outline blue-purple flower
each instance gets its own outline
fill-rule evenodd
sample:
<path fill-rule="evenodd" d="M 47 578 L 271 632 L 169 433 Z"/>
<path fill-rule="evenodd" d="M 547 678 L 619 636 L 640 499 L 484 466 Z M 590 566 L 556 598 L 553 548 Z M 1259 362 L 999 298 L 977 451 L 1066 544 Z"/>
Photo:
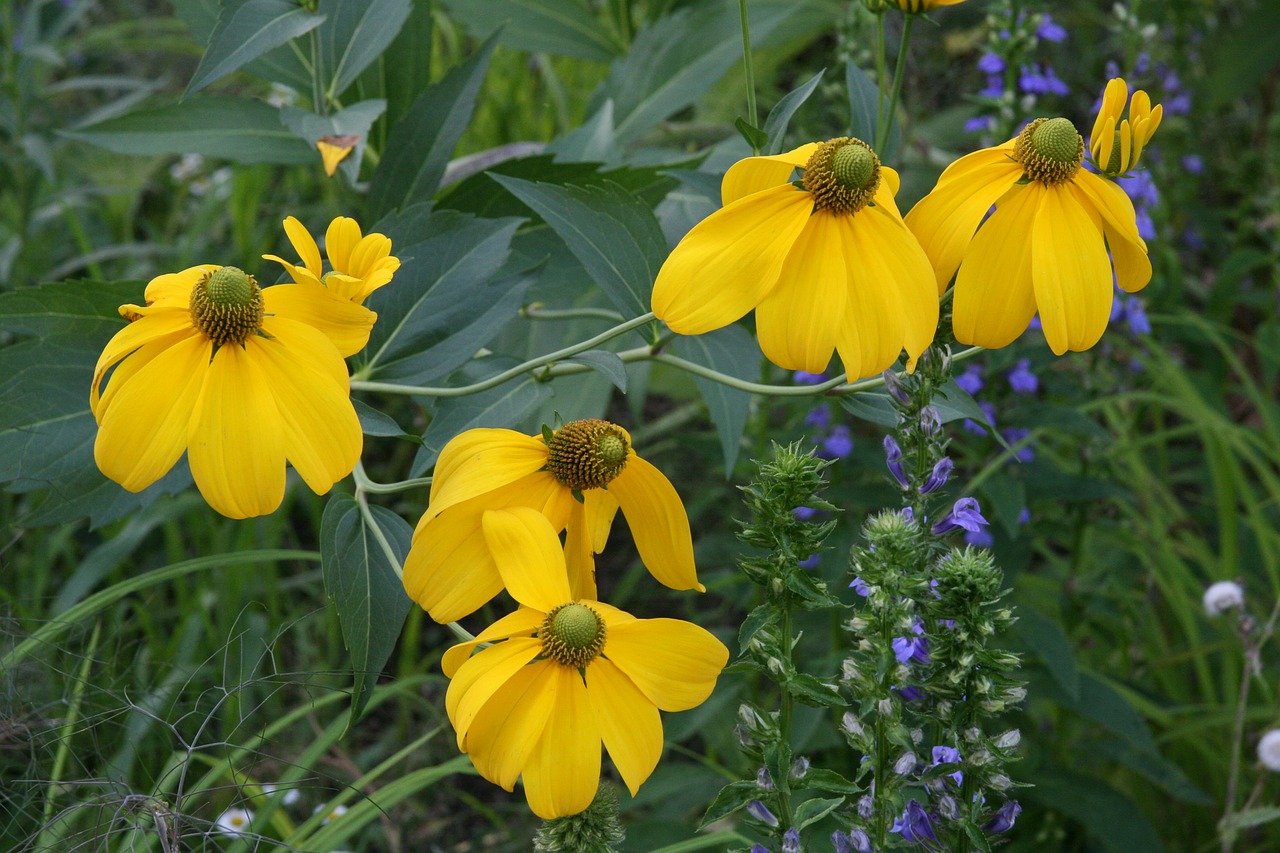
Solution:
<path fill-rule="evenodd" d="M 752 800 L 747 804 L 746 809 L 749 815 L 770 827 L 776 828 L 779 824 L 778 818 L 759 800 Z"/>
<path fill-rule="evenodd" d="M 928 664 L 930 660 L 929 645 L 928 640 L 922 637 L 897 637 L 892 640 L 891 645 L 897 660 L 902 664 L 912 663 Z"/>
<path fill-rule="evenodd" d="M 902 456 L 902 450 L 892 435 L 886 435 L 883 444 L 886 454 L 886 463 L 890 472 L 903 488 L 909 488 L 909 481 L 904 472 L 901 464 Z"/>
<path fill-rule="evenodd" d="M 958 528 L 968 531 L 976 531 L 986 526 L 990 523 L 982 516 L 978 502 L 974 497 L 963 497 L 956 501 L 951 511 L 931 528 L 931 532 L 938 535 L 944 534 Z"/>
<path fill-rule="evenodd" d="M 932 826 L 933 820 L 917 800 L 909 800 L 902 816 L 895 820 L 890 832 L 901 834 L 904 839 L 922 845 L 926 850 L 935 851 L 941 850 L 941 845 Z"/>
<path fill-rule="evenodd" d="M 949 457 L 942 457 L 934 466 L 927 480 L 919 489 L 920 494 L 931 494 L 944 486 L 953 470 L 954 464 Z"/>
<path fill-rule="evenodd" d="M 1030 359 L 1023 358 L 1019 360 L 1013 369 L 1007 373 L 1007 379 L 1012 390 L 1018 394 L 1034 394 L 1038 389 L 1038 379 L 1030 367 Z"/>
<path fill-rule="evenodd" d="M 1018 427 L 1011 427 L 1002 431 L 1002 434 L 1009 445 L 1014 446 L 1013 457 L 1020 462 L 1030 462 L 1036 457 L 1030 441 L 1023 443 L 1031 434 L 1031 430 Z"/>
<path fill-rule="evenodd" d="M 945 746 L 934 746 L 931 751 L 932 760 L 929 766 L 933 767 L 945 764 L 960 764 L 963 758 L 957 748 Z M 963 783 L 963 772 L 958 770 L 947 775 L 960 787 Z"/>
<path fill-rule="evenodd" d="M 853 450 L 853 441 L 848 427 L 842 424 L 837 424 L 832 430 L 822 441 L 818 453 L 820 457 L 827 459 L 833 459 L 846 458 Z"/>
<path fill-rule="evenodd" d="M 1036 31 L 1037 37 L 1045 41 L 1058 43 L 1066 40 L 1068 35 L 1066 29 L 1056 23 L 1048 13 L 1043 13 Z"/>
<path fill-rule="evenodd" d="M 796 828 L 792 827 L 785 832 L 783 838 L 782 853 L 801 853 L 801 848 L 799 832 Z"/>
<path fill-rule="evenodd" d="M 983 825 L 982 830 L 992 834 L 997 834 L 1006 832 L 1012 828 L 1021 812 L 1022 808 L 1017 801 L 1010 800 L 1005 802 L 987 823 Z"/>
<path fill-rule="evenodd" d="M 970 363 L 960 375 L 955 378 L 955 382 L 962 390 L 971 395 L 977 394 L 985 385 L 983 378 L 983 370 L 980 364 Z"/>

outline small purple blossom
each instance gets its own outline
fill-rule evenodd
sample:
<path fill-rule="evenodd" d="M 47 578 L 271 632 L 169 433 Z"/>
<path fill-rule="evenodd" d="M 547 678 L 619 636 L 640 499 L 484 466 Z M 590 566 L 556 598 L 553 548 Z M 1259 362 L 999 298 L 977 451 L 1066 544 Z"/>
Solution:
<path fill-rule="evenodd" d="M 1194 175 L 1199 175 L 1203 173 L 1204 169 L 1204 161 L 1202 156 L 1197 154 L 1187 154 L 1182 157 L 1180 161 L 1182 168 L 1187 172 Z"/>
<path fill-rule="evenodd" d="M 994 542 L 994 538 L 988 530 L 982 529 L 974 531 L 966 531 L 963 537 L 966 544 L 978 548 L 990 548 Z"/>
<path fill-rule="evenodd" d="M 885 386 L 886 392 L 898 402 L 904 405 L 911 403 L 910 396 L 902 385 L 901 380 L 895 372 L 890 369 L 883 372 L 881 376 Z"/>
<path fill-rule="evenodd" d="M 756 784 L 762 790 L 767 791 L 771 791 L 775 788 L 773 779 L 767 768 L 762 766 L 758 770 L 756 778 Z"/>
<path fill-rule="evenodd" d="M 801 853 L 801 845 L 799 833 L 797 829 L 792 827 L 785 832 L 783 838 L 782 853 Z"/>
<path fill-rule="evenodd" d="M 983 378 L 983 370 L 980 364 L 972 363 L 966 366 L 965 371 L 955 378 L 955 382 L 962 390 L 971 395 L 978 393 L 985 385 Z"/>
<path fill-rule="evenodd" d="M 1024 506 L 1020 512 L 1017 520 L 1019 525 L 1024 525 L 1030 522 L 1032 517 L 1029 508 Z"/>
<path fill-rule="evenodd" d="M 977 93 L 978 97 L 998 100 L 1002 98 L 1005 92 L 1005 86 L 1003 77 L 999 75 L 991 75 L 987 77 L 986 85 Z"/>
<path fill-rule="evenodd" d="M 1060 25 L 1056 23 L 1048 13 L 1043 13 L 1039 24 L 1036 31 L 1037 37 L 1042 40 L 1057 43 L 1063 42 L 1067 39 L 1068 35 L 1067 31 Z"/>
<path fill-rule="evenodd" d="M 771 853 L 771 851 L 766 847 L 760 844 L 754 844 L 750 849 L 749 853 Z"/>
<path fill-rule="evenodd" d="M 804 569 L 810 569 L 815 568 L 820 564 L 821 558 L 819 554 L 814 554 L 798 562 L 798 567 Z"/>
<path fill-rule="evenodd" d="M 1012 390 L 1018 394 L 1034 394 L 1038 389 L 1038 379 L 1030 368 L 1030 359 L 1020 359 L 1012 370 L 1008 372 L 1007 379 Z"/>
<path fill-rule="evenodd" d="M 914 686 L 907 686 L 899 688 L 892 688 L 899 693 L 903 700 L 908 702 L 921 701 L 925 699 L 927 694 L 919 688 Z"/>
<path fill-rule="evenodd" d="M 931 494 L 945 485 L 954 467 L 952 460 L 948 457 L 944 457 L 935 464 L 927 480 L 919 489 L 920 494 Z"/>
<path fill-rule="evenodd" d="M 798 385 L 812 385 L 819 384 L 827 380 L 826 373 L 812 373 L 804 371 L 794 371 L 792 378 L 794 383 Z"/>
<path fill-rule="evenodd" d="M 1017 801 L 1011 800 L 1005 802 L 987 823 L 983 825 L 982 830 L 992 834 L 998 834 L 1006 832 L 1012 828 L 1021 812 L 1022 808 Z"/>
<path fill-rule="evenodd" d="M 823 403 L 811 409 L 806 415 L 804 421 L 806 425 L 819 430 L 823 430 L 827 429 L 831 421 L 831 410 L 829 404 Z"/>
<path fill-rule="evenodd" d="M 751 800 L 746 807 L 746 811 L 754 818 L 769 826 L 775 828 L 779 826 L 778 818 L 759 800 Z"/>
<path fill-rule="evenodd" d="M 1127 177 L 1118 179 L 1119 185 L 1137 206 L 1154 207 L 1159 204 L 1159 191 L 1151 177 L 1150 172 L 1145 169 L 1136 171 Z"/>
<path fill-rule="evenodd" d="M 848 427 L 842 424 L 837 424 L 832 430 L 822 441 L 818 454 L 821 458 L 830 459 L 840 459 L 849 456 L 853 448 L 853 441 Z"/>
<path fill-rule="evenodd" d="M 928 664 L 930 660 L 929 645 L 927 639 L 916 637 L 899 637 L 893 639 L 891 644 L 896 658 L 900 664 L 912 663 Z"/>
<path fill-rule="evenodd" d="M 890 472 L 903 488 L 909 488 L 909 482 L 904 472 L 901 464 L 902 452 L 900 447 L 891 435 L 886 435 L 883 444 L 886 454 L 886 463 Z"/>
<path fill-rule="evenodd" d="M 964 130 L 968 133 L 983 133 L 993 131 L 996 125 L 995 117 L 979 115 L 971 118 L 965 121 L 964 126 Z"/>
<path fill-rule="evenodd" d="M 1025 94 L 1040 95 L 1050 95 L 1067 96 L 1070 91 L 1066 84 L 1057 76 L 1051 66 L 1036 64 L 1029 66 L 1022 66 L 1018 86 Z"/>
<path fill-rule="evenodd" d="M 818 510 L 808 507 L 800 506 L 794 508 L 792 511 L 793 516 L 799 520 L 804 521 L 810 520 L 818 514 Z"/>
<path fill-rule="evenodd" d="M 1146 314 L 1144 301 L 1138 296 L 1130 296 L 1125 301 L 1124 313 L 1126 322 L 1132 334 L 1137 335 L 1149 335 L 1152 330 L 1149 319 Z"/>
<path fill-rule="evenodd" d="M 1017 445 L 1032 435 L 1030 429 L 1015 427 L 1010 427 L 1001 432 L 1008 444 L 1012 446 Z M 1013 458 L 1020 462 L 1029 462 L 1035 459 L 1035 453 L 1031 442 L 1027 442 L 1021 446 L 1014 449 Z"/>
<path fill-rule="evenodd" d="M 872 849 L 869 836 L 863 829 L 855 827 L 848 833 L 835 832 L 832 836 L 832 840 L 836 853 L 871 853 Z"/>
<path fill-rule="evenodd" d="M 987 423 L 991 427 L 995 427 L 995 406 L 988 402 L 979 400 L 978 405 L 986 417 Z M 967 431 L 981 435 L 987 434 L 990 430 L 971 419 L 966 419 L 962 424 L 962 428 Z"/>
<path fill-rule="evenodd" d="M 941 429 L 941 418 L 937 408 L 931 405 L 927 405 L 920 410 L 919 417 L 920 428 L 925 435 L 932 437 L 937 435 Z"/>
<path fill-rule="evenodd" d="M 870 587 L 861 577 L 855 577 L 849 586 L 854 589 L 856 594 L 864 598 L 870 596 Z"/>
<path fill-rule="evenodd" d="M 972 532 L 986 526 L 990 523 L 982 516 L 978 502 L 974 497 L 963 497 L 956 501 L 948 515 L 934 525 L 930 531 L 936 535 L 941 535 L 958 528 Z"/>
<path fill-rule="evenodd" d="M 934 746 L 931 751 L 932 759 L 930 767 L 946 764 L 959 764 L 963 759 L 958 749 L 946 746 Z M 963 772 L 958 770 L 947 775 L 959 786 L 963 785 Z"/>
<path fill-rule="evenodd" d="M 989 75 L 999 75 L 1003 73 L 1006 67 L 1005 61 L 1002 57 L 995 53 L 988 51 L 980 58 L 976 64 L 977 69 L 983 73 Z"/>
<path fill-rule="evenodd" d="M 904 839 L 921 845 L 927 850 L 936 851 L 941 849 L 940 843 L 932 827 L 932 819 L 918 801 L 909 799 L 903 814 L 900 818 L 896 818 L 890 832 L 900 834 Z"/>

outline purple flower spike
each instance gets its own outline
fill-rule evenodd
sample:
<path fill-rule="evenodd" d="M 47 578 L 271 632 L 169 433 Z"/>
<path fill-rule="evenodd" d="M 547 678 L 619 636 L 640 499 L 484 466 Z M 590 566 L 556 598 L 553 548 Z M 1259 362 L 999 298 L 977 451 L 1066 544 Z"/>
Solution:
<path fill-rule="evenodd" d="M 945 457 L 935 464 L 929 477 L 919 490 L 921 494 L 931 494 L 945 485 L 954 467 L 953 461 L 949 457 Z"/>
<path fill-rule="evenodd" d="M 915 800 L 908 800 L 903 816 L 895 819 L 891 832 L 900 834 L 904 839 L 922 845 L 926 850 L 935 851 L 941 850 L 941 845 L 932 827 L 932 820 L 919 802 Z"/>
<path fill-rule="evenodd" d="M 937 535 L 941 535 L 958 528 L 974 532 L 988 525 L 988 521 L 982 516 L 979 505 L 976 499 L 971 497 L 963 497 L 955 503 L 950 513 L 932 527 L 931 532 Z"/>
<path fill-rule="evenodd" d="M 1021 359 L 1007 375 L 1010 386 L 1015 393 L 1022 394 L 1034 394 L 1038 389 L 1038 378 L 1030 369 L 1030 359 Z"/>
<path fill-rule="evenodd" d="M 929 645 L 926 639 L 918 637 L 899 637 L 892 640 L 891 644 L 895 655 L 899 663 L 905 664 L 913 662 L 927 665 L 930 661 Z"/>
<path fill-rule="evenodd" d="M 883 444 L 886 454 L 886 463 L 890 472 L 903 488 L 909 488 L 909 482 L 904 472 L 901 464 L 902 452 L 900 447 L 891 435 L 886 435 Z"/>
<path fill-rule="evenodd" d="M 998 75 L 1004 72 L 1006 65 L 1004 59 L 995 53 L 987 52 L 977 61 L 977 68 L 983 73 L 989 75 Z"/>
<path fill-rule="evenodd" d="M 770 827 L 776 828 L 779 824 L 777 817 L 759 800 L 751 800 L 746 807 L 746 811 L 754 818 L 760 821 Z"/>
<path fill-rule="evenodd" d="M 1048 13 L 1044 13 L 1041 18 L 1041 21 L 1036 31 L 1037 37 L 1046 41 L 1058 43 L 1066 40 L 1068 35 L 1067 31 L 1060 25 L 1055 22 Z"/>
<path fill-rule="evenodd" d="M 1022 808 L 1017 801 L 1010 800 L 1005 802 L 995 814 L 981 829 L 992 834 L 998 834 L 1006 832 L 1012 828 L 1021 812 Z"/>
<path fill-rule="evenodd" d="M 957 764 L 961 762 L 962 758 L 959 750 L 953 747 L 941 746 L 934 746 L 932 750 L 932 763 L 928 766 L 937 766 L 943 764 Z M 957 786 L 963 785 L 963 774 L 960 770 L 947 775 L 954 781 Z"/>

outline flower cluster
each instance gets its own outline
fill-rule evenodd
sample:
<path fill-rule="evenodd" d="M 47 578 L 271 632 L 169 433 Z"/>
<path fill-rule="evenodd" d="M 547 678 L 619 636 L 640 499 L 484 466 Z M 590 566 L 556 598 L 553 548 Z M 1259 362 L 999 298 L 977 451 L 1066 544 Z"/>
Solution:
<path fill-rule="evenodd" d="M 236 519 L 272 513 L 283 500 L 287 460 L 312 490 L 321 495 L 352 471 L 362 449 L 362 433 L 349 393 L 349 375 L 343 359 L 364 348 L 377 315 L 362 304 L 371 291 L 389 282 L 398 264 L 387 238 L 376 233 L 362 239 L 355 221 L 341 217 L 330 226 L 329 257 L 331 271 L 323 276 L 320 251 L 303 226 L 290 216 L 285 230 L 306 261 L 305 271 L 285 263 L 294 282 L 261 288 L 254 277 L 236 268 L 204 264 L 154 278 L 145 289 L 145 305 L 126 304 L 119 311 L 130 323 L 112 338 L 96 364 L 89 402 L 99 428 L 93 452 L 103 474 L 130 491 L 140 491 L 159 480 L 186 454 L 197 487 L 214 510 Z"/>
<path fill-rule="evenodd" d="M 521 778 L 530 809 L 547 820 L 586 811 L 598 792 L 602 743 L 633 795 L 654 770 L 664 745 L 659 711 L 692 709 L 710 696 L 729 651 L 709 632 L 691 623 L 670 619 L 639 619 L 598 600 L 593 556 L 604 548 L 615 513 L 623 510 L 642 559 L 659 581 L 675 589 L 704 589 L 696 578 L 688 519 L 676 491 L 661 472 L 636 454 L 626 430 L 601 420 L 579 420 L 532 437 L 500 429 L 473 429 L 448 442 L 437 461 L 428 508 L 418 525 L 404 567 L 405 591 L 438 621 L 451 621 L 473 612 L 504 589 L 520 608 L 445 653 L 441 665 L 450 682 L 445 705 L 459 744 L 482 776 L 510 791 Z"/>

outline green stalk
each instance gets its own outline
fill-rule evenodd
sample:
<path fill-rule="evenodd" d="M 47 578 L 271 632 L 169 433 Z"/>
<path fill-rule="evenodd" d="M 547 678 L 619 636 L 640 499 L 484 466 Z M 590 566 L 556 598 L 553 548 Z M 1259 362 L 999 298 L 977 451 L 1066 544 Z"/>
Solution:
<path fill-rule="evenodd" d="M 743 56 L 747 103 L 748 119 L 752 127 L 758 127 L 757 105 L 756 101 L 752 53 L 746 0 L 739 0 L 740 17 L 743 42 Z M 758 155 L 760 150 L 753 144 L 753 154 Z"/>
<path fill-rule="evenodd" d="M 43 808 L 41 824 L 44 828 L 38 846 L 56 847 L 62 831 L 56 829 L 53 817 L 55 803 L 71 748 L 71 743 L 79 717 L 80 709 L 101 633 L 101 623 L 96 621 L 75 681 L 64 721 L 59 730 L 58 746 L 50 776 Z"/>
<path fill-rule="evenodd" d="M 901 38 L 892 87 L 887 107 L 887 114 L 884 122 L 877 125 L 877 141 L 875 150 L 880 158 L 885 156 L 885 147 L 888 143 L 904 78 L 907 61 L 907 50 L 911 31 L 915 15 L 907 15 L 905 21 Z M 880 46 L 884 47 L 882 38 Z"/>

